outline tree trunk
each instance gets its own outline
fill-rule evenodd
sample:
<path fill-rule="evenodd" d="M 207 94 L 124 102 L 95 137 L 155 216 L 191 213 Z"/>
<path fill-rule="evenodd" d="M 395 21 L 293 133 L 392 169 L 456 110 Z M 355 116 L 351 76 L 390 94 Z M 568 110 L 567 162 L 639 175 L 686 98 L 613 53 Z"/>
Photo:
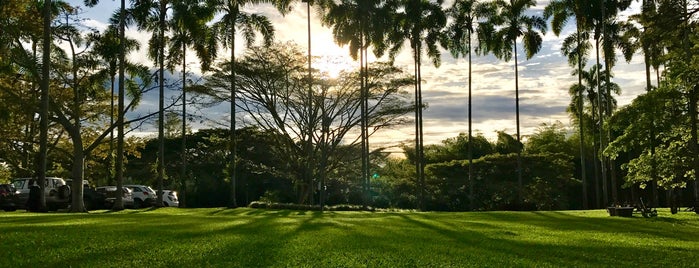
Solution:
<path fill-rule="evenodd" d="M 651 185 L 652 199 L 651 203 L 653 207 L 658 207 L 658 194 L 657 175 L 655 159 L 655 118 L 654 113 L 655 112 L 651 111 L 651 118 L 649 128 L 649 139 L 651 155 L 651 179 L 652 177 Z M 642 47 L 644 55 L 644 59 L 646 79 L 646 91 L 651 93 L 652 87 L 651 80 L 650 59 L 649 50 L 647 42 L 642 39 Z M 644 33 L 647 31 L 644 25 Z"/>
<path fill-rule="evenodd" d="M 611 71 L 610 60 L 608 59 L 608 55 L 605 55 L 605 74 L 606 83 L 605 81 L 606 95 L 606 116 L 609 118 L 612 114 L 612 105 L 611 82 Z M 616 205 L 618 204 L 617 187 L 616 168 L 614 159 L 608 158 L 609 163 L 609 167 L 611 188 L 610 190 L 613 204 Z M 605 142 L 603 146 L 602 151 L 607 147 L 607 143 L 613 140 L 611 129 L 611 127 L 607 127 L 607 136 Z"/>
<path fill-rule="evenodd" d="M 313 102 L 313 97 L 312 86 L 313 82 L 312 71 L 312 58 L 311 54 L 312 48 L 311 44 L 310 1 L 307 1 L 307 13 L 308 51 L 307 59 L 308 67 L 308 88 L 307 92 L 308 110 L 307 120 L 308 126 L 305 143 L 305 151 L 307 159 L 304 164 L 305 166 L 305 176 L 304 180 L 307 182 L 308 188 L 308 192 L 307 193 L 309 198 L 310 204 L 314 204 L 313 197 L 314 199 L 314 189 L 315 189 L 313 166 L 315 163 L 313 155 L 313 130 L 311 122 L 315 119 L 312 118 Z"/>
<path fill-rule="evenodd" d="M 236 96 L 235 98 L 236 90 L 236 81 L 235 74 L 236 76 L 235 41 L 235 22 L 234 20 L 230 22 L 232 26 L 230 39 L 231 49 L 231 56 L 230 54 L 231 62 L 231 104 L 231 119 L 229 148 L 230 152 L 229 153 L 230 157 L 229 161 L 229 174 L 231 179 L 230 184 L 231 190 L 228 208 L 237 208 L 236 181 L 236 161 L 236 146 L 237 142 L 236 131 L 236 108 L 235 104 Z"/>
<path fill-rule="evenodd" d="M 699 84 L 692 87 L 689 93 L 689 112 L 691 128 L 691 141 L 690 148 L 693 153 L 694 185 L 694 208 L 696 213 L 699 214 L 699 148 L 699 140 L 697 130 L 698 132 L 697 120 L 697 93 L 699 93 Z"/>
<path fill-rule="evenodd" d="M 39 208 L 40 211 L 46 211 L 46 200 L 44 195 L 47 166 L 48 141 L 49 101 L 50 64 L 51 65 L 50 57 L 51 45 L 51 7 L 53 2 L 49 0 L 44 2 L 43 13 L 43 36 L 42 67 L 41 90 L 40 127 L 40 140 L 38 160 L 38 171 L 37 178 L 40 189 Z"/>
<path fill-rule="evenodd" d="M 182 113 L 182 122 L 181 145 L 181 159 L 182 163 L 181 170 L 181 179 L 185 183 L 187 179 L 187 160 L 186 129 L 187 121 L 186 114 L 186 105 L 187 107 L 186 98 L 186 47 L 183 42 L 182 49 L 182 106 L 183 104 Z M 162 206 L 163 200 L 162 192 L 163 186 L 161 181 L 159 185 L 158 203 Z"/>
<path fill-rule="evenodd" d="M 124 87 L 125 79 L 125 26 L 126 13 L 125 0 L 121 0 L 120 16 L 119 21 L 120 49 L 119 47 L 119 79 L 118 92 L 117 143 L 117 147 L 115 167 L 116 171 L 116 199 L 112 209 L 115 210 L 122 210 L 124 209 L 122 197 L 123 197 L 123 175 L 124 153 L 124 109 L 125 91 Z"/>
<path fill-rule="evenodd" d="M 607 189 L 605 157 L 602 154 L 604 144 L 603 139 L 603 120 L 604 118 L 602 106 L 602 97 L 603 91 L 601 85 L 600 68 L 601 66 L 599 62 L 600 61 L 599 50 L 599 37 L 596 41 L 596 61 L 597 67 L 596 71 L 597 77 L 597 101 L 598 119 L 596 125 L 598 129 L 599 137 L 599 145 L 597 149 L 596 154 L 599 160 L 601 175 L 600 181 L 602 188 L 602 206 L 608 206 L 608 198 Z"/>
<path fill-rule="evenodd" d="M 108 159 L 109 159 L 106 182 L 107 180 L 107 185 L 113 185 L 113 181 L 114 179 L 113 175 L 114 169 L 114 129 L 110 130 L 109 151 Z M 114 101 L 115 77 L 116 76 L 112 75 L 110 80 L 111 84 L 110 110 L 110 127 L 114 126 Z"/>
<path fill-rule="evenodd" d="M 421 93 L 421 72 L 420 68 L 421 62 L 421 49 L 418 41 L 415 41 L 413 50 L 414 54 L 415 82 L 416 112 L 416 126 L 415 124 L 416 132 L 416 169 L 419 188 L 419 208 L 422 212 L 426 210 L 426 197 L 424 171 L 424 157 L 422 127 L 422 107 L 423 109 Z"/>
<path fill-rule="evenodd" d="M 469 196 L 469 210 L 476 210 L 475 203 L 474 189 L 473 170 L 473 154 L 472 119 L 472 63 L 471 40 L 471 35 L 473 33 L 469 30 L 468 40 L 468 44 L 469 52 L 468 56 L 469 58 L 468 71 L 469 75 L 468 82 L 468 133 L 468 157 L 469 161 L 468 172 Z"/>
<path fill-rule="evenodd" d="M 517 199 L 516 203 L 520 205 L 520 209 L 523 202 L 523 186 L 522 169 L 521 152 L 523 148 L 520 147 L 521 143 L 520 128 L 520 116 L 519 101 L 518 78 L 518 65 L 517 48 L 516 41 L 513 41 L 514 52 L 515 74 L 515 93 L 516 97 L 515 101 L 516 117 L 516 134 L 518 143 L 517 158 L 517 168 L 518 186 L 518 190 Z"/>
<path fill-rule="evenodd" d="M 164 146 L 165 141 L 164 132 L 164 119 L 165 121 L 164 112 L 164 76 L 165 36 L 165 30 L 166 2 L 162 0 L 159 3 L 159 30 L 158 51 L 159 83 L 159 110 L 158 114 L 159 118 L 158 133 L 158 179 L 158 204 L 155 206 L 162 206 L 162 186 L 165 175 L 164 168 L 165 170 L 164 157 L 165 159 Z"/>
<path fill-rule="evenodd" d="M 584 145 L 584 135 L 583 106 L 584 104 L 583 99 L 582 76 L 582 57 L 580 49 L 582 45 L 580 38 L 580 28 L 579 26 L 575 28 L 577 32 L 578 60 L 578 85 L 579 89 L 578 96 L 579 132 L 580 138 L 579 142 L 580 150 L 581 178 L 582 182 L 582 193 L 583 209 L 588 209 L 589 207 L 587 188 L 586 165 Z"/>
<path fill-rule="evenodd" d="M 72 196 L 70 212 L 87 212 L 83 200 L 83 186 L 84 174 L 85 156 L 83 152 L 83 147 L 82 142 L 80 138 L 73 138 L 73 159 L 72 176 L 73 178 L 71 188 L 71 194 Z M 79 127 L 76 128 L 78 134 L 79 136 Z"/>

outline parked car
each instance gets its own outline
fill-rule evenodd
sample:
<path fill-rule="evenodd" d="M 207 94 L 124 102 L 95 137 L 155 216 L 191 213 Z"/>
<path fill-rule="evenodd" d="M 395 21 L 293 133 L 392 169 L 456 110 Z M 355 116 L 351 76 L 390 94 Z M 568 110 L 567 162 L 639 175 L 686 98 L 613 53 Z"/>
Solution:
<path fill-rule="evenodd" d="M 105 194 L 97 191 L 91 186 L 87 180 L 83 180 L 83 202 L 86 210 L 102 209 L 107 208 L 106 198 Z M 72 178 L 65 181 L 68 185 L 72 185 Z"/>
<path fill-rule="evenodd" d="M 16 191 L 15 187 L 11 184 L 0 184 L 0 208 L 1 206 L 4 211 L 15 211 L 17 208 L 17 199 L 16 194 L 15 196 Z"/>
<path fill-rule="evenodd" d="M 179 207 L 179 203 L 177 195 L 177 192 L 170 190 L 163 190 L 163 206 L 166 207 Z"/>
<path fill-rule="evenodd" d="M 133 191 L 134 208 L 138 208 L 152 206 L 154 205 L 157 198 L 156 192 L 152 188 L 148 186 L 142 185 L 123 185 Z"/>
<path fill-rule="evenodd" d="M 52 177 L 47 177 L 45 181 L 45 186 L 44 190 L 46 205 L 49 210 L 54 210 L 67 208 L 70 203 L 70 188 L 62 178 Z M 35 178 L 20 178 L 12 180 L 12 183 L 16 190 L 17 202 L 18 207 L 23 208 L 27 208 L 27 201 L 29 200 L 30 188 L 33 186 L 38 186 Z"/>
<path fill-rule="evenodd" d="M 113 207 L 116 200 L 116 194 L 117 186 L 102 186 L 97 188 L 96 186 L 95 191 L 105 195 L 105 208 L 109 209 Z M 122 187 L 122 202 L 125 207 L 133 207 L 134 205 L 133 193 L 130 189 L 126 187 Z"/>

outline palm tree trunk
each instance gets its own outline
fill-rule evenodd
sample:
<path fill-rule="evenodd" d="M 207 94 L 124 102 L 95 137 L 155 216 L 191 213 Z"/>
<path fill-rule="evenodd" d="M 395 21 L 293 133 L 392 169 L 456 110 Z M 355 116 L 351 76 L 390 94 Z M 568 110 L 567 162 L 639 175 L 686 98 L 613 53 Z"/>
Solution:
<path fill-rule="evenodd" d="M 162 206 L 162 186 L 165 174 L 164 173 L 165 163 L 164 159 L 165 157 L 164 146 L 165 142 L 164 131 L 164 108 L 164 55 L 165 37 L 164 39 L 165 30 L 166 2 L 162 0 L 158 3 L 160 4 L 159 15 L 159 34 L 158 47 L 159 53 L 158 57 L 159 73 L 159 107 L 158 146 L 159 153 L 158 162 L 158 194 L 159 204 L 155 204 L 158 206 Z"/>
<path fill-rule="evenodd" d="M 598 157 L 600 165 L 601 174 L 602 198 L 602 205 L 605 206 L 609 205 L 608 202 L 607 192 L 606 171 L 605 161 L 604 157 L 601 153 L 603 146 L 603 122 L 602 97 L 603 91 L 601 87 L 600 69 L 599 42 L 599 37 L 596 41 L 596 61 L 597 67 L 596 71 L 597 77 L 597 98 L 598 120 L 597 125 L 599 136 L 599 145 L 596 153 Z"/>
<path fill-rule="evenodd" d="M 305 165 L 305 176 L 304 180 L 307 186 L 307 190 L 310 202 L 308 203 L 313 204 L 314 189 L 313 176 L 313 164 L 315 163 L 313 155 L 313 129 L 312 125 L 313 119 L 311 115 L 313 110 L 313 97 L 312 64 L 312 55 L 311 28 L 310 19 L 311 15 L 310 10 L 310 0 L 307 3 L 307 9 L 308 53 L 308 88 L 307 92 L 308 104 L 308 109 L 307 138 L 305 145 L 307 159 Z"/>
<path fill-rule="evenodd" d="M 577 34 L 577 44 L 578 48 L 577 52 L 578 60 L 578 85 L 579 89 L 578 96 L 579 132 L 580 138 L 579 142 L 580 150 L 581 178 L 582 182 L 582 193 L 583 209 L 588 209 L 589 207 L 587 188 L 586 166 L 584 144 L 583 100 L 582 77 L 582 59 L 581 50 L 582 42 L 580 36 L 581 34 L 579 25 L 576 30 Z"/>
<path fill-rule="evenodd" d="M 605 55 L 605 75 L 606 83 L 605 81 L 606 89 L 606 116 L 610 118 L 612 114 L 611 87 L 611 76 L 610 63 L 608 59 L 607 55 Z M 610 179 L 611 187 L 610 191 L 611 191 L 612 202 L 614 205 L 618 204 L 617 191 L 617 183 L 615 163 L 614 159 L 608 158 L 609 164 Z M 611 127 L 607 127 L 607 136 L 604 144 L 602 148 L 602 152 L 607 146 L 607 143 L 613 139 L 611 129 Z"/>
<path fill-rule="evenodd" d="M 51 8 L 53 1 L 48 0 L 44 2 L 43 13 L 43 44 L 42 65 L 41 90 L 40 126 L 40 139 L 37 180 L 40 188 L 39 207 L 40 211 L 46 211 L 46 201 L 44 193 L 47 167 L 48 141 L 49 91 L 50 69 L 51 31 Z"/>
<path fill-rule="evenodd" d="M 520 127 L 520 116 L 519 101 L 518 78 L 518 65 L 517 48 L 516 41 L 513 41 L 513 46 L 515 69 L 515 78 L 516 112 L 516 134 L 519 147 L 521 144 Z M 517 151 L 517 165 L 518 187 L 517 202 L 515 203 L 521 204 L 523 200 L 523 184 L 522 171 L 521 152 L 523 148 L 520 147 Z"/>
<path fill-rule="evenodd" d="M 125 27 L 126 13 L 125 0 L 121 0 L 120 16 L 119 21 L 119 35 L 120 40 L 119 57 L 119 72 L 117 116 L 117 141 L 115 169 L 116 169 L 116 199 L 112 209 L 115 210 L 122 210 L 124 209 L 122 197 L 123 197 L 123 180 L 124 150 L 124 120 L 125 92 L 124 88 L 125 78 Z"/>
<path fill-rule="evenodd" d="M 419 49 L 417 44 L 413 44 L 413 48 L 415 83 L 414 93 L 415 95 L 415 135 L 416 145 L 415 149 L 416 155 L 415 153 L 416 178 L 418 182 L 419 191 L 418 196 L 418 208 L 424 212 L 425 205 L 424 207 L 425 199 L 425 187 L 422 175 L 422 157 L 420 148 L 422 147 L 422 143 L 420 134 L 420 112 L 419 112 L 422 108 L 419 95 L 421 93 L 419 89 L 420 80 L 418 67 L 419 65 L 418 49 Z"/>
<path fill-rule="evenodd" d="M 607 128 L 607 137 L 605 138 L 603 134 L 600 135 L 601 143 L 600 149 L 601 161 L 609 161 L 609 168 L 611 184 L 611 195 L 613 204 L 616 205 L 618 201 L 617 198 L 617 193 L 615 161 L 612 159 L 607 159 L 601 152 L 607 147 L 607 143 L 612 140 L 611 128 Z M 607 117 L 611 117 L 612 108 L 611 81 L 611 70 L 610 56 L 605 52 L 604 58 L 605 64 L 605 75 L 606 103 L 605 116 L 600 116 L 600 132 L 603 128 L 603 123 Z M 606 30 L 607 23 L 606 22 L 606 7 L 603 0 L 602 5 L 602 34 L 605 46 L 609 46 L 608 34 Z M 603 190 L 607 185 L 606 180 L 606 176 L 603 175 L 602 179 L 606 181 L 603 186 Z M 605 205 L 609 205 L 606 194 L 604 195 L 605 201 Z M 606 171 L 603 168 L 603 173 Z"/>
<path fill-rule="evenodd" d="M 186 136 L 187 116 L 186 107 L 187 106 L 186 99 L 186 47 L 183 42 L 182 52 L 183 50 L 182 59 L 182 80 L 182 106 L 183 104 L 182 113 L 182 131 L 181 136 L 182 142 L 181 147 L 181 158 L 182 162 L 181 173 L 181 178 L 183 185 L 187 180 L 187 153 Z M 159 194 L 160 203 L 162 206 L 162 194 Z M 162 187 L 161 190 L 162 193 Z"/>
<path fill-rule="evenodd" d="M 471 36 L 472 32 L 469 30 L 468 41 L 468 45 L 469 51 L 468 58 L 469 64 L 468 71 L 469 75 L 468 80 L 468 131 L 468 157 L 469 161 L 468 170 L 469 198 L 469 210 L 475 210 L 475 204 L 473 172 L 473 148 L 472 125 L 472 63 Z"/>
<path fill-rule="evenodd" d="M 364 55 L 363 58 L 364 78 L 363 76 L 364 84 L 364 97 L 362 100 L 364 103 L 364 122 L 365 128 L 364 145 L 365 164 L 364 164 L 366 168 L 364 177 L 365 179 L 365 195 L 367 198 L 367 202 L 370 203 L 371 199 L 370 193 L 371 187 L 370 181 L 371 175 L 370 157 L 369 132 L 369 106 L 368 102 L 369 98 L 368 73 L 368 51 L 366 47 L 363 50 Z M 364 44 L 367 44 L 366 39 Z"/>
<path fill-rule="evenodd" d="M 697 124 L 697 93 L 699 93 L 699 85 L 695 85 L 689 93 L 690 94 L 689 103 L 689 113 L 691 117 L 690 121 L 691 125 L 691 148 L 694 153 L 694 160 L 693 167 L 695 176 L 694 183 L 694 201 L 695 199 L 694 208 L 695 212 L 699 215 L 699 157 L 696 152 L 699 151 L 698 137 L 697 133 L 698 129 Z"/>
<path fill-rule="evenodd" d="M 598 108 L 596 104 L 592 104 L 592 113 L 593 131 L 592 135 L 593 141 L 593 158 L 594 166 L 593 164 L 595 178 L 594 182 L 595 192 L 595 202 L 596 208 L 602 208 L 601 198 L 602 200 L 602 195 L 600 192 L 601 187 L 600 170 L 600 166 L 599 155 L 597 154 L 599 146 L 599 137 L 598 139 L 599 132 L 594 130 L 595 124 L 594 122 L 598 121 L 596 113 Z"/>
<path fill-rule="evenodd" d="M 418 62 L 417 66 L 418 80 L 418 93 L 419 105 L 420 109 L 418 109 L 419 115 L 419 133 L 420 145 L 419 149 L 420 153 L 420 179 L 422 186 L 423 184 L 422 191 L 423 200 L 422 209 L 424 211 L 426 211 L 426 203 L 425 199 L 426 195 L 425 174 L 425 170 L 424 147 L 423 121 L 423 106 L 421 84 L 421 49 L 419 49 L 417 54 Z"/>
<path fill-rule="evenodd" d="M 651 176 L 652 180 L 651 185 L 652 196 L 652 200 L 651 204 L 655 207 L 658 207 L 658 194 L 656 166 L 655 159 L 655 145 L 654 114 L 655 113 L 651 112 L 651 117 L 649 129 L 649 139 L 651 155 Z M 652 89 L 651 79 L 650 60 L 648 44 L 642 38 L 642 44 L 643 48 L 645 69 L 646 79 L 646 89 L 649 93 Z M 644 27 L 644 32 L 646 32 L 645 25 Z"/>
<path fill-rule="evenodd" d="M 236 108 L 235 104 L 236 96 L 236 69 L 235 46 L 235 23 L 233 20 L 231 23 L 231 33 L 230 40 L 231 48 L 231 79 L 231 101 L 230 105 L 231 113 L 230 139 L 229 144 L 230 150 L 229 155 L 230 159 L 229 170 L 231 181 L 230 180 L 231 194 L 228 208 L 237 208 L 236 181 L 236 174 L 237 164 L 236 155 L 237 151 L 236 122 Z"/>
<path fill-rule="evenodd" d="M 368 207 L 369 200 L 367 182 L 368 175 L 367 154 L 367 149 L 368 145 L 366 142 L 367 132 L 368 130 L 366 118 L 367 117 L 366 112 L 367 109 L 365 99 L 366 101 L 366 86 L 364 62 L 366 61 L 364 51 L 364 30 L 363 25 L 364 21 L 362 20 L 360 36 L 360 87 L 360 119 L 361 135 L 361 178 L 363 194 L 363 205 Z"/>
<path fill-rule="evenodd" d="M 114 166 L 114 131 L 113 128 L 110 132 L 109 153 L 108 157 L 109 161 L 107 171 L 107 185 L 113 185 L 113 179 L 114 179 L 112 174 Z M 110 127 L 114 127 L 114 100 L 115 78 L 113 74 L 111 77 L 111 87 L 110 110 Z"/>

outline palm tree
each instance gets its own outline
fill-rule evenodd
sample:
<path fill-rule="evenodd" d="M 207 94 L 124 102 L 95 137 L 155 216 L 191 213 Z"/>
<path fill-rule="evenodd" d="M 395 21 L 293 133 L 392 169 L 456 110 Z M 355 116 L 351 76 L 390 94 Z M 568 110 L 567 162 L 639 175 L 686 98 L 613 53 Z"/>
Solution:
<path fill-rule="evenodd" d="M 501 27 L 493 31 L 489 39 L 488 48 L 497 58 L 508 61 L 514 56 L 515 72 L 515 95 L 516 117 L 516 132 L 517 140 L 521 145 L 519 104 L 518 67 L 517 41 L 521 36 L 525 53 L 528 60 L 541 49 L 542 43 L 542 36 L 547 30 L 546 22 L 542 17 L 534 15 L 528 15 L 527 10 L 536 5 L 536 0 L 496 0 L 493 2 L 497 10 L 497 15 L 491 18 L 491 24 Z M 517 165 L 519 201 L 522 199 L 522 175 L 521 150 L 517 152 Z"/>
<path fill-rule="evenodd" d="M 361 162 L 362 170 L 361 175 L 364 193 L 364 204 L 367 205 L 368 200 L 370 171 L 369 142 L 368 100 L 369 96 L 368 79 L 368 48 L 373 45 L 375 54 L 380 57 L 386 48 L 385 33 L 392 8 L 380 1 L 364 0 L 343 0 L 338 4 L 330 1 L 323 7 L 329 11 L 323 15 L 323 24 L 332 26 L 335 41 L 340 45 L 349 45 L 350 55 L 355 61 L 359 55 L 360 67 L 360 103 L 361 151 Z"/>
<path fill-rule="evenodd" d="M 173 2 L 172 10 L 173 9 L 170 28 L 174 31 L 171 40 L 168 58 L 171 65 L 176 64 L 177 59 L 181 59 L 182 69 L 182 130 L 181 137 L 182 141 L 181 156 L 182 160 L 181 169 L 181 202 L 184 206 L 186 192 L 187 162 L 186 131 L 187 127 L 186 96 L 186 51 L 189 46 L 193 47 L 201 63 L 202 71 L 208 70 L 213 59 L 212 55 L 216 55 L 216 43 L 206 23 L 213 19 L 214 9 L 198 0 L 181 0 Z M 163 204 L 162 197 L 163 184 L 162 177 L 158 177 L 158 194 L 157 207 Z"/>
<path fill-rule="evenodd" d="M 119 65 L 118 58 L 120 46 L 118 26 L 113 24 L 100 34 L 96 34 L 92 36 L 94 44 L 93 51 L 98 57 L 106 61 L 107 68 L 101 70 L 96 76 L 106 77 L 110 82 L 111 101 L 110 106 L 110 126 L 114 126 L 114 99 L 116 78 Z M 114 155 L 113 145 L 114 141 L 113 131 L 110 132 L 109 157 L 109 164 L 107 172 L 107 181 L 110 186 L 113 183 Z M 135 39 L 125 38 L 125 48 L 129 51 L 138 49 L 140 45 Z M 125 68 L 135 70 L 137 66 L 127 62 Z M 117 15 L 117 24 L 118 24 L 118 13 Z"/>
<path fill-rule="evenodd" d="M 614 51 L 612 43 L 614 39 L 608 37 L 609 33 L 607 29 L 617 16 L 618 12 L 627 9 L 631 1 L 625 0 L 597 0 L 589 2 L 590 8 L 586 15 L 586 20 L 588 24 L 593 30 L 595 43 L 596 65 L 600 65 L 600 44 L 602 44 L 605 55 L 605 72 L 609 72 L 608 65 L 614 64 Z M 602 128 L 605 116 L 605 109 L 598 109 L 598 131 L 600 132 L 599 139 L 599 145 L 597 154 L 600 159 L 602 192 L 602 201 L 604 205 L 608 205 L 607 176 L 606 158 L 600 153 L 606 145 Z M 596 100 L 602 105 L 601 99 Z M 605 77 L 611 77 L 608 73 Z M 600 72 L 600 67 L 596 72 Z M 597 77 L 602 77 L 598 73 Z M 602 83 L 598 79 L 597 83 Z"/>
<path fill-rule="evenodd" d="M 631 60 L 633 55 L 638 48 L 637 42 L 632 42 L 626 32 L 632 31 L 632 24 L 625 21 L 619 21 L 612 17 L 609 22 L 605 24 L 605 32 L 603 45 L 604 49 L 605 69 L 606 77 L 605 85 L 611 85 L 610 79 L 612 78 L 611 70 L 616 63 L 616 52 L 618 48 L 622 53 L 627 62 Z M 613 204 L 618 204 L 617 189 L 617 182 L 616 167 L 614 159 L 608 158 L 609 164 L 611 184 L 611 195 Z M 615 106 L 610 102 L 613 98 L 607 98 L 606 108 L 605 112 L 607 117 L 611 117 L 613 111 Z M 611 128 L 607 127 L 607 143 L 613 139 Z M 607 95 L 611 96 L 612 89 L 607 86 L 606 91 Z"/>
<path fill-rule="evenodd" d="M 551 26 L 553 33 L 559 36 L 563 28 L 571 17 L 575 17 L 576 28 L 576 32 L 565 38 L 562 50 L 564 55 L 568 56 L 568 61 L 569 65 L 577 67 L 578 81 L 578 88 L 582 87 L 582 69 L 591 46 L 587 40 L 589 39 L 589 31 L 585 28 L 586 24 L 584 15 L 586 6 L 580 1 L 572 0 L 553 0 L 546 7 L 544 11 L 544 16 L 547 20 L 552 17 Z M 582 189 L 583 209 L 589 208 L 587 188 L 586 163 L 584 145 L 583 98 L 583 90 L 577 90 L 577 110 L 578 114 L 577 118 L 579 126 L 579 140 L 581 171 Z"/>
<path fill-rule="evenodd" d="M 164 119 L 165 121 L 164 111 L 165 107 L 164 102 L 164 85 L 165 81 L 164 77 L 165 63 L 165 48 L 169 40 L 166 34 L 168 26 L 166 21 L 168 5 L 170 4 L 169 0 L 144 0 L 137 3 L 131 11 L 133 18 L 140 29 L 144 29 L 151 32 L 152 34 L 148 49 L 148 57 L 155 61 L 158 67 L 159 102 L 158 123 L 158 139 L 159 143 L 157 168 L 159 187 L 160 188 L 165 175 L 164 172 Z"/>
<path fill-rule="evenodd" d="M 480 4 L 475 0 L 456 0 L 453 4 L 446 12 L 451 19 L 451 23 L 447 26 L 443 42 L 455 58 L 464 57 L 468 57 L 468 157 L 469 163 L 468 172 L 469 194 L 469 205 L 473 210 L 474 198 L 474 187 L 472 171 L 473 161 L 473 155 L 472 116 L 472 36 L 477 30 L 481 32 L 479 27 L 477 27 L 478 19 L 493 16 L 493 10 L 490 5 Z"/>
<path fill-rule="evenodd" d="M 394 29 L 389 35 L 389 41 L 392 45 L 391 52 L 391 56 L 394 56 L 403 45 L 404 41 L 408 39 L 413 53 L 415 80 L 415 117 L 416 121 L 415 125 L 416 145 L 416 173 L 418 180 L 420 190 L 419 195 L 419 205 L 421 210 L 425 210 L 425 198 L 424 153 L 422 111 L 423 107 L 421 80 L 421 66 L 423 47 L 424 46 L 428 57 L 432 59 L 433 64 L 438 67 L 441 63 L 440 59 L 441 53 L 436 43 L 441 39 L 442 30 L 446 25 L 447 20 L 446 15 L 441 7 L 443 0 L 432 1 L 428 0 L 403 0 L 398 2 L 398 7 L 395 9 L 402 11 L 395 15 Z"/>
<path fill-rule="evenodd" d="M 121 0 L 118 15 L 119 46 L 118 53 L 119 70 L 117 116 L 117 149 L 116 153 L 117 157 L 115 163 L 114 163 L 116 171 L 116 193 L 117 197 L 111 210 L 124 210 L 124 204 L 122 198 L 123 193 L 124 169 L 124 121 L 125 91 L 124 84 L 126 81 L 125 75 L 126 69 L 126 58 L 127 40 L 125 36 L 127 19 L 126 0 Z M 93 7 L 99 3 L 99 0 L 84 0 L 85 6 Z"/>
<path fill-rule="evenodd" d="M 236 108 L 235 103 L 236 81 L 236 77 L 235 38 L 239 27 L 246 42 L 246 46 L 251 46 L 255 40 L 255 33 L 260 31 L 266 45 L 271 44 L 274 36 L 274 29 L 269 19 L 261 15 L 247 13 L 241 10 L 241 7 L 249 4 L 272 3 L 276 5 L 277 9 L 281 12 L 285 12 L 288 5 L 288 1 L 258 0 L 219 0 L 214 2 L 215 7 L 218 11 L 224 13 L 218 22 L 214 23 L 213 27 L 216 35 L 220 40 L 223 47 L 230 49 L 230 56 L 231 72 L 230 76 L 231 90 L 230 97 L 231 113 L 229 153 L 229 174 L 231 177 L 231 199 L 229 205 L 230 208 L 237 207 L 236 184 L 236 135 L 235 131 L 236 121 L 235 114 Z"/>
<path fill-rule="evenodd" d="M 124 88 L 126 63 L 125 61 L 126 47 L 125 27 L 127 18 L 126 2 L 125 0 L 121 0 L 118 18 L 119 44 L 120 46 L 118 56 L 119 65 L 118 96 L 118 100 L 117 131 L 117 157 L 115 163 L 116 175 L 116 193 L 117 197 L 112 210 L 123 210 L 124 206 L 123 205 L 122 196 L 124 156 L 124 128 L 125 86 Z M 93 7 L 99 3 L 99 0 L 84 0 L 84 4 L 89 7 Z"/>

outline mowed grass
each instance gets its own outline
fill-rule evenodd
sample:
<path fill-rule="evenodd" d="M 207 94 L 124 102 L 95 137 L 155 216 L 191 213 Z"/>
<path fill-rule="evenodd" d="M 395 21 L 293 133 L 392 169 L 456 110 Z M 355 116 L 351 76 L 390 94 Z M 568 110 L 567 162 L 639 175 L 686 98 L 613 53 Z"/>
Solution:
<path fill-rule="evenodd" d="M 280 210 L 232 209 L 188 209 L 165 208 L 159 209 L 127 210 L 119 212 L 99 211 L 86 214 L 0 212 L 0 267 L 394 267 L 520 267 L 524 266 L 549 267 L 699 267 L 699 216 L 688 211 L 673 215 L 663 209 L 657 218 L 646 219 L 636 215 L 632 218 L 609 217 L 604 210 L 548 212 L 474 212 L 470 213 L 370 212 L 309 212 Z"/>

